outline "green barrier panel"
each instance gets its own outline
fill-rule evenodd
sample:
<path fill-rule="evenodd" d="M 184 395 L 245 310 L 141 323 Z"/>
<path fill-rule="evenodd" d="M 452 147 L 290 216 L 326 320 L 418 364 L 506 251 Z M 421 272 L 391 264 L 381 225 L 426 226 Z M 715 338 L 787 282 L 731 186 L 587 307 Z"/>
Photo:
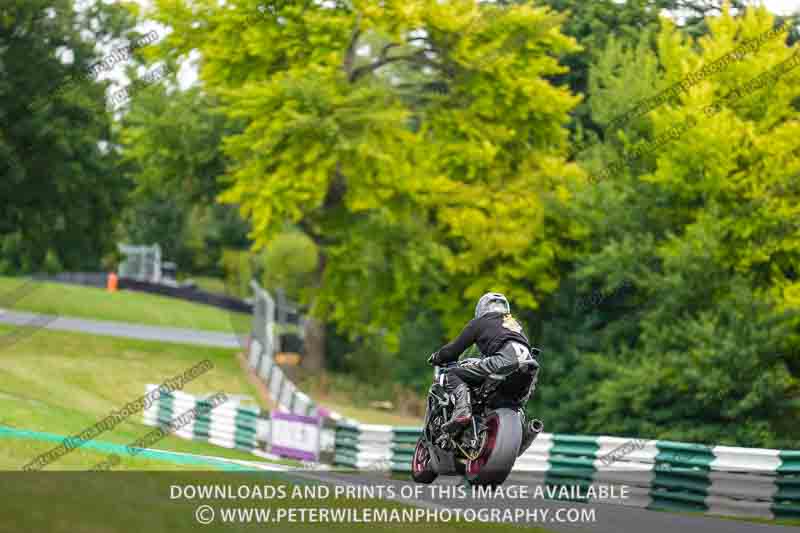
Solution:
<path fill-rule="evenodd" d="M 173 404 L 174 396 L 167 394 L 160 394 L 158 400 L 157 399 L 158 405 L 157 417 L 159 421 L 164 420 L 171 420 L 172 418 Z"/>
<path fill-rule="evenodd" d="M 656 445 L 659 451 L 655 459 L 654 476 L 650 493 L 652 500 L 650 508 L 686 511 L 708 511 L 705 501 L 711 482 L 709 475 L 711 464 L 715 459 L 712 448 L 708 446 L 668 441 L 658 441 Z"/>
<path fill-rule="evenodd" d="M 579 487 L 582 493 L 591 485 L 594 474 L 596 470 L 593 464 L 599 449 L 599 445 L 596 437 L 589 437 L 569 435 L 552 435 L 553 446 L 549 450 L 548 463 L 549 467 L 545 474 L 545 485 L 559 488 L 559 492 L 562 492 L 561 487 L 567 487 L 567 491 L 570 492 L 570 487 Z M 575 501 L 585 502 L 586 498 L 576 498 Z M 553 499 L 562 499 L 560 493 Z"/>
<path fill-rule="evenodd" d="M 779 455 L 781 463 L 777 470 L 777 477 L 775 481 L 778 489 L 776 493 L 773 497 L 773 502 L 772 511 L 776 518 L 800 519 L 800 451 L 782 451 Z"/>
<path fill-rule="evenodd" d="M 800 504 L 774 503 L 771 508 L 772 512 L 776 518 L 785 519 L 800 519 Z"/>
<path fill-rule="evenodd" d="M 334 443 L 335 441 L 334 465 L 352 467 L 356 466 L 360 433 L 359 428 L 355 426 L 340 423 L 336 425 Z"/>
<path fill-rule="evenodd" d="M 777 471 L 781 474 L 793 474 L 800 475 L 800 451 L 781 451 L 779 455 L 782 464 Z"/>
<path fill-rule="evenodd" d="M 402 427 L 398 426 L 393 428 L 393 434 L 392 445 L 391 470 L 395 472 L 411 472 L 411 464 L 418 439 L 422 436 L 422 427 Z"/>

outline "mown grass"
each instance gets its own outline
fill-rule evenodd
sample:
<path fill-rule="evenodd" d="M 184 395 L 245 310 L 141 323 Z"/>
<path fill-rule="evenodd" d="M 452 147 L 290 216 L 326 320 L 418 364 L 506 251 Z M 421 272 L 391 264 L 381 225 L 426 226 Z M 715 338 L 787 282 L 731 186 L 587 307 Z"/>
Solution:
<path fill-rule="evenodd" d="M 409 426 L 420 426 L 424 415 L 424 407 L 425 395 L 398 384 L 388 383 L 384 380 L 374 381 L 366 381 L 351 375 L 324 371 L 311 373 L 299 369 L 297 373 L 297 386 L 321 404 L 343 415 L 357 420 L 363 423 Z"/>
<path fill-rule="evenodd" d="M 235 288 L 238 293 L 238 287 L 234 287 L 228 286 L 224 280 L 220 278 L 207 276 L 187 276 L 184 280 L 191 280 L 195 282 L 198 288 L 204 291 L 217 294 L 224 295 L 241 296 L 237 294 L 231 294 Z"/>
<path fill-rule="evenodd" d="M 249 331 L 251 318 L 249 314 L 233 312 L 205 305 L 157 295 L 127 291 L 109 292 L 103 289 L 58 283 L 32 282 L 23 278 L 0 277 L 0 307 L 17 310 L 80 318 L 120 321 L 140 324 L 186 328 L 213 331 L 244 333 Z M 23 288 L 28 282 L 30 286 Z"/>
<path fill-rule="evenodd" d="M 235 350 L 95 336 L 78 333 L 41 330 L 0 351 L 0 425 L 35 431 L 67 435 L 81 432 L 145 393 L 145 383 L 159 384 L 185 371 L 206 358 L 215 366 L 186 385 L 183 391 L 197 395 L 219 392 L 249 395 L 254 401 L 252 405 L 258 405 L 256 391 L 244 376 L 235 357 Z M 32 441 L 4 439 L 0 449 L 0 469 L 16 470 L 39 453 L 56 445 Z M 169 436 L 154 448 L 250 460 L 259 460 L 253 454 Z M 141 413 L 137 413 L 96 439 L 126 445 L 154 429 L 143 424 Z M 61 458 L 47 469 L 88 468 L 102 459 L 100 453 L 79 449 Z M 130 466 L 149 468 L 147 460 L 138 458 L 130 460 Z M 0 336 L 10 331 L 12 327 L 0 325 Z"/>
<path fill-rule="evenodd" d="M 212 331 L 224 331 L 243 335 L 250 331 L 252 317 L 247 314 L 229 312 L 212 307 L 161 296 L 127 291 L 111 293 L 101 289 L 64 284 L 34 282 L 21 278 L 0 277 L 0 308 L 82 318 L 119 321 L 150 325 L 191 328 Z M 396 412 L 372 408 L 355 399 L 364 397 L 350 387 L 340 387 L 338 383 L 325 385 L 324 380 L 311 376 L 302 386 L 309 388 L 308 393 L 320 403 L 344 415 L 366 423 L 405 425 L 419 425 L 420 417 L 404 415 Z"/>
<path fill-rule="evenodd" d="M 422 417 L 416 417 L 401 415 L 391 412 L 363 407 L 358 406 L 354 404 L 348 404 L 344 398 L 338 401 L 333 401 L 328 398 L 323 397 L 318 399 L 325 407 L 337 412 L 346 417 L 352 418 L 361 423 L 370 424 L 378 424 L 408 426 L 422 426 Z"/>

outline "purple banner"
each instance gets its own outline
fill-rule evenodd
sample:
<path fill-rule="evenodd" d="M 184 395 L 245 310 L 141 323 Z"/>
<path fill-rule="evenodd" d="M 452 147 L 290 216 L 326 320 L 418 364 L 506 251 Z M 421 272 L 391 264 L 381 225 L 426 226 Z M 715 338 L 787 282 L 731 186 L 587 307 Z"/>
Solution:
<path fill-rule="evenodd" d="M 274 409 L 271 413 L 271 452 L 284 457 L 307 461 L 318 461 L 319 457 L 321 418 L 317 416 L 309 416 L 293 414 Z"/>
<path fill-rule="evenodd" d="M 273 420 L 285 420 L 315 425 L 319 425 L 322 417 L 316 416 L 311 416 L 295 414 L 279 410 L 273 410 L 269 413 Z"/>

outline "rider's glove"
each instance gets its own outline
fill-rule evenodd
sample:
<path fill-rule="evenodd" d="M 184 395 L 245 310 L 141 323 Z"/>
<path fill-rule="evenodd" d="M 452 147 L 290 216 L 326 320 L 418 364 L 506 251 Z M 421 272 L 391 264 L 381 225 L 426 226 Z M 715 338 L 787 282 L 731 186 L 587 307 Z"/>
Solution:
<path fill-rule="evenodd" d="M 429 357 L 426 362 L 431 366 L 436 366 L 437 364 L 436 357 L 438 354 L 438 352 L 433 352 Z"/>

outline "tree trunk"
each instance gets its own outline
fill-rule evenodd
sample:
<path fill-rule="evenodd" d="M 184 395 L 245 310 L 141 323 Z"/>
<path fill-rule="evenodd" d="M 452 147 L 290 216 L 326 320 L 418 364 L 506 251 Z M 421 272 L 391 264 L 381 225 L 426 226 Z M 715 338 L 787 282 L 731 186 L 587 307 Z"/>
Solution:
<path fill-rule="evenodd" d="M 304 355 L 302 361 L 302 365 L 303 369 L 314 372 L 319 372 L 325 368 L 326 340 L 325 318 L 309 315 L 306 319 L 304 330 Z M 323 281 L 326 262 L 326 256 L 320 244 L 318 244 L 319 250 L 319 264 L 318 262 L 314 283 L 318 291 L 320 289 Z M 313 310 L 315 306 L 312 302 L 311 309 Z"/>
<path fill-rule="evenodd" d="M 304 343 L 304 355 L 302 359 L 302 367 L 306 370 L 314 372 L 318 372 L 325 368 L 325 324 L 316 318 L 307 317 L 304 332 L 305 336 Z"/>

